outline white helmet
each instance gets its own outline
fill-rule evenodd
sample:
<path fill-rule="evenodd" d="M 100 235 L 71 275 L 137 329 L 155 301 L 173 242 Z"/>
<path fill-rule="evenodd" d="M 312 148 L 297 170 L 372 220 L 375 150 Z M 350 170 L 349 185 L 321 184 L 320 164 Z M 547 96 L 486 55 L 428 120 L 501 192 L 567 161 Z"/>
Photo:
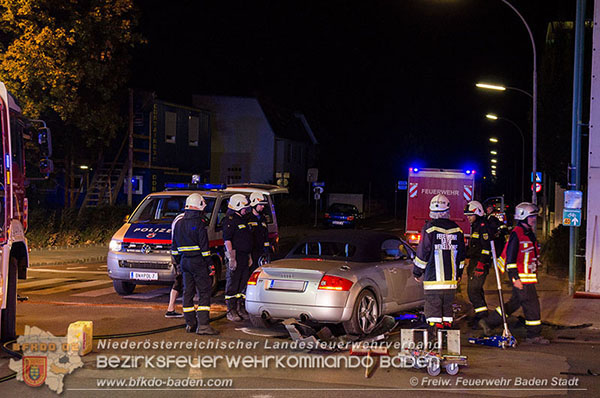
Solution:
<path fill-rule="evenodd" d="M 515 213 L 514 218 L 517 220 L 526 220 L 529 216 L 533 216 L 538 215 L 539 211 L 539 207 L 535 204 L 528 202 L 522 202 L 515 207 Z"/>
<path fill-rule="evenodd" d="M 235 211 L 239 211 L 243 209 L 244 208 L 248 207 L 248 200 L 245 195 L 241 194 L 233 194 L 229 200 L 228 207 L 228 208 L 233 210 Z"/>
<path fill-rule="evenodd" d="M 484 212 L 483 207 L 480 202 L 476 201 L 471 201 L 465 206 L 464 213 L 466 216 L 470 215 L 483 216 Z"/>
<path fill-rule="evenodd" d="M 254 207 L 257 205 L 266 205 L 267 201 L 263 193 L 259 192 L 253 192 L 250 196 L 250 206 Z"/>
<path fill-rule="evenodd" d="M 206 203 L 204 199 L 201 194 L 195 193 L 190 195 L 189 195 L 186 201 L 185 205 L 185 209 L 203 211 L 206 207 Z"/>
<path fill-rule="evenodd" d="M 448 199 L 445 195 L 439 194 L 438 194 L 431 199 L 429 209 L 433 212 L 444 212 L 450 209 L 450 203 Z"/>

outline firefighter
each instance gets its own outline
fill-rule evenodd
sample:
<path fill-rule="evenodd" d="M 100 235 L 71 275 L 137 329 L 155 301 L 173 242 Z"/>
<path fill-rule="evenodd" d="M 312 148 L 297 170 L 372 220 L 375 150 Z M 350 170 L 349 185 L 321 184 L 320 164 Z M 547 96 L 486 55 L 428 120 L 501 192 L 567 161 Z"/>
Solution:
<path fill-rule="evenodd" d="M 418 246 L 414 263 L 413 274 L 418 283 L 424 274 L 423 280 L 425 300 L 424 310 L 427 321 L 430 327 L 439 329 L 452 327 L 453 317 L 453 303 L 457 286 L 460 281 L 464 267 L 465 251 L 464 234 L 457 224 L 449 219 L 450 203 L 446 196 L 439 194 L 430 199 L 430 219 L 424 226 L 421 234 L 422 238 Z"/>
<path fill-rule="evenodd" d="M 267 222 L 265 215 L 263 213 L 265 206 L 268 203 L 263 193 L 257 192 L 253 192 L 250 196 L 250 205 L 252 209 L 248 217 L 248 224 L 250 225 L 253 237 L 252 261 L 252 265 L 250 269 L 250 274 L 260 265 L 259 261 L 262 256 L 265 262 L 270 262 L 270 246 Z"/>
<path fill-rule="evenodd" d="M 219 333 L 209 325 L 209 319 L 212 277 L 215 272 L 208 243 L 208 235 L 206 229 L 208 222 L 203 213 L 207 203 L 200 194 L 193 193 L 186 200 L 184 216 L 174 226 L 171 254 L 176 258 L 180 255 L 181 269 L 183 276 L 183 310 L 186 323 L 186 332 L 190 333 L 194 332 L 203 335 L 214 335 Z M 197 309 L 194 308 L 194 296 L 197 292 L 199 300 Z"/>
<path fill-rule="evenodd" d="M 485 218 L 483 208 L 480 202 L 476 201 L 470 201 L 465 208 L 464 213 L 468 218 L 471 225 L 471 233 L 466 256 L 469 260 L 467 269 L 468 279 L 468 286 L 467 290 L 469 299 L 474 308 L 476 321 L 487 316 L 487 308 L 484 291 L 483 287 L 491 265 L 491 249 L 490 240 L 494 238 L 495 234 L 489 227 Z"/>
<path fill-rule="evenodd" d="M 252 264 L 252 260 L 250 254 L 252 251 L 253 241 L 252 232 L 248 226 L 246 217 L 248 206 L 248 199 L 242 194 L 233 194 L 229 200 L 228 209 L 223 224 L 223 237 L 226 251 L 225 253 L 228 263 L 225 297 L 227 308 L 227 319 L 231 321 L 238 322 L 247 317 L 247 313 L 244 308 L 245 294 L 244 294 L 247 281 L 249 277 L 249 269 Z"/>
<path fill-rule="evenodd" d="M 486 208 L 486 220 L 491 232 L 492 230 L 495 238 L 493 238 L 495 245 L 497 251 L 504 247 L 508 238 L 509 232 L 507 225 L 503 222 L 498 219 L 494 214 L 494 207 L 491 203 Z"/>
<path fill-rule="evenodd" d="M 549 344 L 549 341 L 541 336 L 541 328 L 540 306 L 536 290 L 539 247 L 535 234 L 536 221 L 539 210 L 537 205 L 527 202 L 523 202 L 516 206 L 514 217 L 517 223 L 510 235 L 509 240 L 498 260 L 498 267 L 501 272 L 507 271 L 513 286 L 513 291 L 510 299 L 504 306 L 507 317 L 521 306 L 526 319 L 526 342 L 533 344 Z M 497 307 L 495 312 L 491 313 L 487 319 L 480 320 L 480 326 L 484 329 L 484 333 L 490 335 L 490 327 L 496 327 L 502 323 L 502 316 L 501 307 Z"/>

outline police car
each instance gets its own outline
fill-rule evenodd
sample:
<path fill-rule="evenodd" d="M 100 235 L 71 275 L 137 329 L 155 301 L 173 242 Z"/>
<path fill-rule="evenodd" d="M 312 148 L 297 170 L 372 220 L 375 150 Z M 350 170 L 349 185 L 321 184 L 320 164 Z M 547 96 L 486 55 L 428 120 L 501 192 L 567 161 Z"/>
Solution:
<path fill-rule="evenodd" d="M 261 192 L 267 197 L 268 203 L 264 211 L 267 221 L 272 250 L 276 250 L 279 237 L 273 195 L 287 193 L 287 189 L 265 184 L 206 185 L 196 184 L 167 184 L 168 190 L 151 194 L 145 197 L 130 216 L 126 217 L 126 222 L 113 236 L 110 243 L 107 259 L 108 276 L 112 279 L 115 291 L 120 295 L 132 294 L 136 285 L 172 285 L 176 274 L 171 258 L 171 225 L 175 217 L 184 211 L 186 198 L 193 193 L 201 193 L 207 204 L 205 212 L 209 221 L 208 228 L 209 245 L 214 263 L 217 271 L 213 280 L 213 291 L 215 291 L 219 280 L 224 279 L 225 272 L 224 261 L 224 242 L 222 238 L 222 224 L 227 210 L 228 200 L 234 193 L 242 193 L 248 195 L 253 192 Z"/>

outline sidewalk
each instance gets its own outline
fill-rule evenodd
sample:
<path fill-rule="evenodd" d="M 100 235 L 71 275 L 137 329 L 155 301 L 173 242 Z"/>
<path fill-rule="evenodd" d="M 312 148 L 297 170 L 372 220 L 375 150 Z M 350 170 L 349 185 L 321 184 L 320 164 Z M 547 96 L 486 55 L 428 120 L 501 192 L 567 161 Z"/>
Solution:
<path fill-rule="evenodd" d="M 108 249 L 107 245 L 90 245 L 86 246 L 62 247 L 54 248 L 32 249 L 29 254 L 29 265 L 34 266 L 57 265 L 69 263 L 76 263 L 99 262 L 106 261 Z"/>
<path fill-rule="evenodd" d="M 538 283 L 536 287 L 539 298 L 541 309 L 541 318 L 543 322 L 559 325 L 568 326 L 574 326 L 584 324 L 592 324 L 591 329 L 600 330 L 600 299 L 585 299 L 579 298 L 575 299 L 568 295 L 568 279 L 556 277 L 543 273 L 538 275 Z M 499 303 L 495 276 L 492 269 L 486 280 L 485 287 L 486 298 L 489 309 L 494 309 Z M 507 302 L 512 294 L 512 287 L 504 282 L 507 276 L 501 276 L 504 301 Z M 463 299 L 468 303 L 466 280 L 463 279 L 461 293 Z M 518 310 L 514 315 L 522 315 L 522 310 Z"/>

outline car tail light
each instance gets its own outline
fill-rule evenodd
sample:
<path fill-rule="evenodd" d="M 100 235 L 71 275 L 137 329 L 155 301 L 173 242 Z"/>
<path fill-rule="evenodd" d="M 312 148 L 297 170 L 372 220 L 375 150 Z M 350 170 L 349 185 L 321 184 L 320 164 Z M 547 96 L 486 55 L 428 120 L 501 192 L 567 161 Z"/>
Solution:
<path fill-rule="evenodd" d="M 353 284 L 353 282 L 344 278 L 328 275 L 324 275 L 320 282 L 318 289 L 323 290 L 348 291 Z"/>
<path fill-rule="evenodd" d="M 330 218 L 330 217 L 329 213 L 325 213 L 324 216 L 326 218 Z"/>
<path fill-rule="evenodd" d="M 249 285 L 256 285 L 257 283 L 258 278 L 261 272 L 260 270 L 256 270 L 258 271 L 254 271 L 250 277 L 247 283 Z"/>
<path fill-rule="evenodd" d="M 354 216 L 348 216 L 347 219 L 349 221 L 353 221 L 354 220 Z"/>

